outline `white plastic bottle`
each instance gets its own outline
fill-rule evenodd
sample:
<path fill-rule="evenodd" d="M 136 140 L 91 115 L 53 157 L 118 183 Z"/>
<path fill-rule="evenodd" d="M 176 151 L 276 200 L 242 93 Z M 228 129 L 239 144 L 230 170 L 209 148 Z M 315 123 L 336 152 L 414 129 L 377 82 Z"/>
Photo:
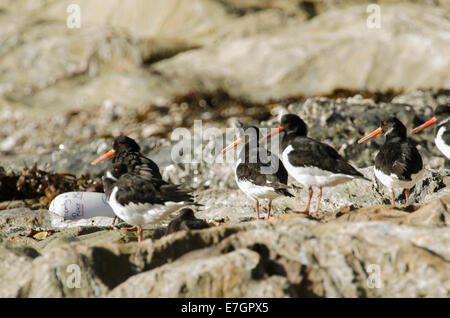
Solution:
<path fill-rule="evenodd" d="M 104 193 L 92 192 L 68 192 L 59 195 L 53 199 L 48 210 L 63 217 L 66 220 L 71 220 L 84 219 L 99 216 L 113 217 L 116 216 L 106 200 L 106 197 Z"/>

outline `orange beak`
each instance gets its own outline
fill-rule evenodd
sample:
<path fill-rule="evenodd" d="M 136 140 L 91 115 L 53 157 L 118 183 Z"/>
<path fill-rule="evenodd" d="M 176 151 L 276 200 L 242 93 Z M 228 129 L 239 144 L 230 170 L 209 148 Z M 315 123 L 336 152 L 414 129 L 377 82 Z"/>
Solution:
<path fill-rule="evenodd" d="M 275 135 L 279 133 L 284 130 L 284 127 L 280 126 L 278 127 L 270 133 L 265 136 L 259 140 L 259 144 L 260 144 L 268 139 L 272 138 Z"/>
<path fill-rule="evenodd" d="M 233 142 L 233 143 L 229 145 L 221 151 L 223 152 L 221 153 L 224 153 L 240 144 L 242 142 L 242 138 L 238 138 L 238 139 Z"/>
<path fill-rule="evenodd" d="M 413 134 L 417 133 L 430 126 L 436 123 L 437 121 L 436 117 L 432 117 L 432 118 L 423 124 L 415 128 L 411 131 L 411 134 Z"/>
<path fill-rule="evenodd" d="M 358 139 L 358 144 L 362 143 L 378 135 L 383 133 L 383 131 L 381 127 L 380 127 L 375 130 L 371 132 L 371 133 L 364 137 L 359 140 Z"/>
<path fill-rule="evenodd" d="M 103 161 L 108 158 L 114 155 L 116 150 L 112 149 L 103 155 L 99 157 L 93 161 L 92 160 L 91 165 L 95 165 L 100 162 Z"/>

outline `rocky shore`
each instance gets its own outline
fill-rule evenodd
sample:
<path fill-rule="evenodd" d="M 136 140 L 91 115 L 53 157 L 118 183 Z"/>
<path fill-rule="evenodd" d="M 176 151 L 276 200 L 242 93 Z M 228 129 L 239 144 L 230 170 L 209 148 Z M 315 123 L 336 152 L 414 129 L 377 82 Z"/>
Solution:
<path fill-rule="evenodd" d="M 450 103 L 449 5 L 432 1 L 378 1 L 382 11 L 382 27 L 378 30 L 366 29 L 367 1 L 270 1 L 198 0 L 194 6 L 178 0 L 150 1 L 131 0 L 119 8 L 115 1 L 78 1 L 82 10 L 82 28 L 69 30 L 65 24 L 68 1 L 20 1 L 0 0 L 0 278 L 0 297 L 450 297 L 450 165 L 434 145 L 434 128 L 411 137 L 423 157 L 426 172 L 411 191 L 410 206 L 404 206 L 404 193 L 396 192 L 397 207 L 389 206 L 389 192 L 374 178 L 373 163 L 383 137 L 358 145 L 357 140 L 377 127 L 383 115 L 396 115 L 409 130 L 430 118 L 436 105 Z M 207 149 L 209 127 L 218 129 L 217 143 L 232 141 L 224 132 L 238 120 L 268 128 L 277 126 L 277 116 L 282 110 L 298 114 L 308 124 L 310 136 L 332 146 L 372 181 L 356 180 L 324 191 L 320 213 L 311 217 L 292 212 L 304 209 L 308 192 L 290 178 L 289 187 L 296 197 L 275 199 L 271 219 L 256 221 L 253 203 L 236 186 L 232 162 L 174 163 L 170 152 L 179 141 L 173 139 L 175 128 L 185 128 L 185 135 L 196 136 L 196 120 L 202 121 L 202 149 Z M 48 210 L 52 198 L 67 191 L 96 191 L 108 164 L 90 165 L 91 161 L 111 148 L 113 139 L 122 133 L 136 139 L 143 153 L 159 165 L 165 179 L 192 189 L 199 206 L 194 215 L 210 224 L 208 229 L 184 231 L 164 235 L 166 226 L 176 213 L 162 225 L 144 227 L 144 241 L 138 245 L 136 233 L 120 230 L 127 225 L 106 217 L 67 221 Z"/>
<path fill-rule="evenodd" d="M 371 182 L 359 180 L 325 190 L 320 213 L 311 218 L 291 212 L 303 209 L 306 203 L 307 191 L 291 180 L 296 198 L 281 198 L 274 201 L 272 219 L 256 222 L 253 204 L 235 185 L 232 163 L 175 164 L 167 158 L 174 143 L 164 137 L 138 138 L 146 154 L 159 164 L 166 178 L 193 188 L 196 201 L 204 205 L 196 210 L 196 216 L 207 221 L 212 228 L 203 230 L 183 231 L 163 236 L 166 225 L 144 227 L 144 243 L 139 245 L 135 234 L 121 230 L 125 223 L 112 224 L 112 218 L 102 217 L 70 221 L 48 211 L 50 200 L 63 191 L 84 191 L 98 182 L 107 165 L 92 166 L 88 163 L 111 146 L 112 138 L 99 138 L 87 143 L 75 143 L 46 153 L 23 156 L 21 160 L 9 161 L 0 180 L 3 194 L 7 188 L 14 188 L 20 178 L 28 199 L 17 198 L 0 202 L 0 257 L 4 279 L 0 284 L 0 296 L 12 297 L 299 297 L 447 297 L 450 289 L 449 229 L 450 217 L 450 170 L 445 167 L 445 161 L 434 148 L 432 131 L 416 137 L 427 171 L 411 192 L 412 206 L 401 206 L 405 194 L 397 193 L 398 208 L 389 206 L 389 193 L 374 177 L 371 163 L 379 145 L 377 139 L 366 146 L 354 144 L 358 138 L 375 127 L 377 115 L 394 110 L 410 127 L 430 116 L 430 106 L 419 105 L 422 98 L 436 102 L 450 99 L 447 93 L 418 92 L 412 95 L 395 96 L 393 100 L 407 100 L 411 103 L 379 102 L 358 95 L 347 98 L 313 98 L 259 106 L 269 111 L 287 109 L 300 115 L 311 125 L 311 135 L 331 144 L 354 163 Z M 66 270 L 71 263 L 80 266 L 81 288 L 70 288 L 71 273 Z M 369 266 L 379 266 L 383 286 L 375 289 L 367 282 L 370 277 Z M 124 116 L 112 122 L 117 126 L 134 119 Z M 275 126 L 275 121 L 269 117 L 262 126 Z M 131 129 L 147 129 L 146 121 Z M 33 162 L 37 162 L 37 167 L 24 169 Z M 219 128 L 227 123 L 217 121 Z M 42 188 L 32 193 L 33 186 Z M 326 124 L 328 129 L 317 129 Z"/>

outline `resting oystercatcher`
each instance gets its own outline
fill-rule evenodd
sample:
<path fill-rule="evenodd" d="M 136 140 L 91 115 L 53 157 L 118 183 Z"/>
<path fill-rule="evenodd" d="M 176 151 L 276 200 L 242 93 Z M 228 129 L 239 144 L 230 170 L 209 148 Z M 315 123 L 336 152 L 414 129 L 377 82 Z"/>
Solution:
<path fill-rule="evenodd" d="M 180 212 L 179 216 L 173 220 L 169 223 L 167 228 L 165 234 L 166 235 L 182 230 L 199 229 L 209 228 L 209 225 L 204 220 L 196 218 L 192 209 L 188 208 L 183 208 Z"/>
<path fill-rule="evenodd" d="M 438 149 L 450 160 L 450 105 L 440 105 L 435 109 L 434 116 L 432 118 L 423 124 L 413 129 L 411 132 L 413 134 L 417 133 L 430 126 L 434 124 L 437 124 L 436 134 L 435 139 L 435 143 Z"/>
<path fill-rule="evenodd" d="M 322 195 L 322 188 L 335 186 L 342 183 L 347 182 L 356 178 L 361 178 L 370 181 L 366 178 L 337 153 L 335 149 L 328 145 L 307 137 L 308 127 L 301 118 L 294 114 L 286 114 L 281 117 L 280 126 L 275 130 L 260 140 L 260 143 L 267 139 L 272 137 L 277 134 L 283 132 L 281 139 L 281 159 L 290 175 L 297 181 L 308 189 L 308 201 L 304 213 L 310 214 L 310 205 L 313 193 L 313 187 L 319 187 L 316 206 L 316 212 L 318 212 Z"/>
<path fill-rule="evenodd" d="M 137 229 L 138 233 L 138 241 L 142 242 L 142 225 L 149 224 L 157 224 L 161 222 L 171 213 L 187 205 L 199 205 L 194 203 L 192 197 L 187 190 L 180 189 L 179 185 L 170 184 L 159 178 L 145 176 L 129 171 L 124 163 L 114 163 L 103 178 L 104 187 L 107 200 L 116 215 L 134 227 L 126 229 L 131 230 Z"/>
<path fill-rule="evenodd" d="M 288 174 L 285 168 L 279 158 L 263 148 L 261 150 L 258 142 L 260 135 L 259 129 L 255 126 L 239 124 L 237 128 L 241 128 L 241 137 L 222 150 L 222 154 L 235 147 L 244 140 L 244 146 L 241 151 L 235 167 L 235 176 L 236 182 L 239 188 L 256 203 L 256 207 L 257 219 L 260 219 L 259 208 L 259 199 L 269 199 L 267 210 L 267 220 L 270 216 L 272 200 L 281 196 L 285 196 L 292 197 L 293 195 L 286 190 L 287 186 Z"/>
<path fill-rule="evenodd" d="M 140 146 L 131 138 L 127 136 L 119 136 L 114 141 L 112 149 L 103 155 L 91 162 L 92 166 L 112 156 L 112 163 L 123 163 L 127 167 L 127 171 L 136 173 L 143 176 L 152 177 L 161 179 L 162 177 L 160 173 L 159 168 L 155 162 L 140 153 Z"/>
<path fill-rule="evenodd" d="M 385 142 L 376 156 L 374 170 L 375 175 L 381 183 L 391 190 L 391 204 L 395 206 L 395 197 L 394 188 L 398 188 L 405 189 L 406 205 L 409 205 L 409 200 L 410 190 L 420 178 L 423 171 L 423 165 L 421 156 L 415 146 L 407 137 L 407 131 L 405 126 L 395 117 L 391 117 L 381 121 L 380 127 L 358 141 L 358 143 L 364 142 L 380 134 L 385 134 Z"/>

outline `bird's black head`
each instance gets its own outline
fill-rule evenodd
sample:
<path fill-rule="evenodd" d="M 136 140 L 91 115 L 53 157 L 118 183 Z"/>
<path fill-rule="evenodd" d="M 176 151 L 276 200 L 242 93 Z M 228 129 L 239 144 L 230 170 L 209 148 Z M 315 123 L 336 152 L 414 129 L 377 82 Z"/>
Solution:
<path fill-rule="evenodd" d="M 411 132 L 413 134 L 417 133 L 432 125 L 436 124 L 439 126 L 437 127 L 447 125 L 450 119 L 450 105 L 448 104 L 442 104 L 437 107 L 434 112 L 434 116 L 432 118 L 425 122 L 421 125 L 413 129 Z"/>
<path fill-rule="evenodd" d="M 194 213 L 192 209 L 188 208 L 184 208 L 180 210 L 180 217 L 187 218 L 194 218 Z"/>
<path fill-rule="evenodd" d="M 140 151 L 140 147 L 136 142 L 136 141 L 131 138 L 127 136 L 120 136 L 115 139 L 113 144 L 113 148 L 116 152 L 123 151 L 134 152 L 138 152 Z"/>
<path fill-rule="evenodd" d="M 434 115 L 436 118 L 436 120 L 438 125 L 441 125 L 445 123 L 449 120 L 450 116 L 450 105 L 448 104 L 441 104 L 443 105 L 439 105 L 435 110 Z"/>
<path fill-rule="evenodd" d="M 381 120 L 380 127 L 382 131 L 382 133 L 387 137 L 385 138 L 396 137 L 406 138 L 407 134 L 407 130 L 403 123 L 395 117 L 391 117 Z"/>
<path fill-rule="evenodd" d="M 111 193 L 115 185 L 118 180 L 123 174 L 127 172 L 127 169 L 125 164 L 119 163 L 112 163 L 106 173 L 106 175 L 102 177 L 104 191 L 108 199 L 109 199 Z"/>
<path fill-rule="evenodd" d="M 115 139 L 113 144 L 113 148 L 103 155 L 91 162 L 92 165 L 95 165 L 113 156 L 115 156 L 119 153 L 128 152 L 139 152 L 140 148 L 138 144 L 132 139 L 126 136 L 120 136 Z M 118 157 L 114 157 L 112 158 L 116 158 Z"/>
<path fill-rule="evenodd" d="M 258 145 L 258 141 L 261 137 L 259 128 L 253 125 L 245 124 L 239 122 L 235 125 L 240 129 L 241 138 L 243 138 L 245 143 L 251 142 L 255 144 L 256 145 Z"/>
<path fill-rule="evenodd" d="M 286 133 L 294 133 L 301 136 L 306 136 L 308 131 L 308 129 L 306 123 L 298 116 L 294 114 L 286 114 L 281 117 L 281 121 L 280 122 L 281 126 Z"/>
<path fill-rule="evenodd" d="M 379 127 L 367 135 L 362 138 L 358 140 L 358 144 L 362 143 L 379 135 L 383 133 L 387 140 L 391 140 L 394 138 L 399 138 L 403 140 L 407 138 L 407 131 L 405 126 L 395 117 L 389 117 L 380 121 L 380 127 Z"/>
<path fill-rule="evenodd" d="M 242 143 L 243 143 L 248 147 L 252 148 L 254 147 L 258 147 L 258 141 L 260 136 L 260 132 L 258 128 L 255 126 L 244 124 L 242 122 L 238 121 L 236 124 L 236 128 L 239 128 L 240 132 L 239 130 L 240 137 L 237 139 L 231 144 L 226 147 L 222 150 L 222 154 L 237 146 Z"/>
<path fill-rule="evenodd" d="M 117 180 L 118 179 L 125 173 L 127 172 L 127 167 L 125 164 L 121 163 L 115 163 L 111 164 L 110 168 L 107 172 L 107 177 Z"/>

